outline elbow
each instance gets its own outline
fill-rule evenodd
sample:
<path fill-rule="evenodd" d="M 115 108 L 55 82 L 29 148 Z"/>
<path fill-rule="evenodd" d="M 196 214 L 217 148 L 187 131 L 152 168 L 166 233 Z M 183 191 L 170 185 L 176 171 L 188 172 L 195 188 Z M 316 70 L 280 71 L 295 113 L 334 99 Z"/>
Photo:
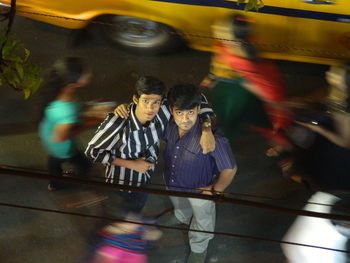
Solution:
<path fill-rule="evenodd" d="M 235 166 L 232 171 L 232 176 L 234 177 L 236 175 L 238 168 L 239 167 Z"/>

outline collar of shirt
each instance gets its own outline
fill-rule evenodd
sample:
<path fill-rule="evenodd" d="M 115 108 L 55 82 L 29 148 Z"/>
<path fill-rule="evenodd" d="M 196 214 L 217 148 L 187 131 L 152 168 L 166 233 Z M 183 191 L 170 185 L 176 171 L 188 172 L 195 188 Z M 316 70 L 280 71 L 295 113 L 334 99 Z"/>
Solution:
<path fill-rule="evenodd" d="M 193 127 L 188 131 L 180 138 L 179 135 L 178 127 L 173 119 L 172 119 L 169 124 L 171 127 L 170 132 L 173 132 L 174 132 L 174 134 L 178 140 L 179 141 L 181 141 L 181 146 L 188 150 L 188 151 L 192 152 L 196 154 L 200 152 L 201 151 L 201 147 L 199 143 L 201 134 L 201 127 L 199 119 L 197 119 L 197 120 Z M 171 133 L 170 134 L 172 137 Z"/>
<path fill-rule="evenodd" d="M 140 130 L 144 128 L 146 128 L 150 125 L 144 126 L 143 126 L 137 118 L 135 112 L 136 108 L 136 104 L 135 103 L 131 103 L 130 106 L 130 127 L 132 131 L 135 131 Z M 156 117 L 153 120 L 148 123 L 153 122 L 155 121 Z"/>

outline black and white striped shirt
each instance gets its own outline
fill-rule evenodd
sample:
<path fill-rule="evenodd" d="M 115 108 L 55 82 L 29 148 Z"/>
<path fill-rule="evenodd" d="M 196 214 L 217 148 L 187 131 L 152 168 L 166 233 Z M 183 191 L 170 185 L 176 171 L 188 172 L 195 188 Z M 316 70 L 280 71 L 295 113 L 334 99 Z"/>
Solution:
<path fill-rule="evenodd" d="M 140 186 L 148 181 L 154 172 L 154 166 L 145 173 L 141 173 L 124 167 L 111 165 L 114 159 L 119 158 L 129 160 L 135 160 L 139 158 L 145 157 L 147 161 L 150 161 L 154 163 L 158 160 L 160 140 L 171 116 L 167 105 L 163 103 L 159 111 L 146 128 L 140 123 L 136 117 L 135 112 L 136 104 L 131 103 L 129 118 L 125 119 L 111 113 L 106 118 L 98 128 L 94 136 L 88 144 L 85 154 L 95 162 L 104 164 L 106 167 L 105 177 L 106 175 L 106 182 L 116 184 L 135 186 Z M 201 108 L 201 118 L 208 118 L 214 115 L 212 109 L 208 107 L 207 99 L 203 96 Z"/>

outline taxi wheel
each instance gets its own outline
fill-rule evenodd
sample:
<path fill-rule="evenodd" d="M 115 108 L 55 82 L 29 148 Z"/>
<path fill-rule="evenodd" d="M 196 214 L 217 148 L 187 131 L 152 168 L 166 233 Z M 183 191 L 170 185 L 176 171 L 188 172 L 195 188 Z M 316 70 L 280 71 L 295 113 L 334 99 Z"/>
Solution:
<path fill-rule="evenodd" d="M 184 45 L 184 43 L 179 34 L 169 27 L 163 24 L 148 20 L 126 16 L 107 16 L 102 19 L 106 23 L 101 27 L 104 33 L 111 42 L 120 46 L 134 53 L 149 54 L 156 54 L 167 53 L 175 50 Z"/>

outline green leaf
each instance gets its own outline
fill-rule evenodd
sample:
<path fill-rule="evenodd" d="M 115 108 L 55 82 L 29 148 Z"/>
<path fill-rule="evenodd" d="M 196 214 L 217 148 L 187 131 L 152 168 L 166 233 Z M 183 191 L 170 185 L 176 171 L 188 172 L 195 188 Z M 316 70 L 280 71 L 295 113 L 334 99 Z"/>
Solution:
<path fill-rule="evenodd" d="M 27 99 L 29 98 L 31 94 L 31 90 L 28 88 L 24 88 L 23 90 L 24 94 L 24 98 Z"/>
<path fill-rule="evenodd" d="M 3 72 L 4 80 L 9 84 L 16 88 L 21 82 L 16 71 L 10 67 L 5 66 L 5 68 L 3 65 Z"/>
<path fill-rule="evenodd" d="M 240 4 L 245 4 L 244 10 L 247 11 L 249 11 L 255 9 L 256 11 L 260 10 L 258 9 L 264 6 L 264 4 L 262 0 L 237 0 L 237 4 L 239 5 Z"/>
<path fill-rule="evenodd" d="M 25 53 L 23 61 L 26 62 L 28 59 L 30 55 L 30 51 L 26 48 L 24 48 Z"/>
<path fill-rule="evenodd" d="M 39 88 L 42 82 L 41 69 L 35 65 L 26 63 L 30 56 L 30 51 L 26 48 L 24 46 L 22 42 L 16 39 L 12 33 L 6 35 L 6 28 L 2 28 L 0 31 L 0 46 L 4 46 L 1 51 L 0 56 L 2 56 L 2 62 L 0 65 L 0 85 L 8 84 L 9 85 L 16 90 L 20 90 L 23 91 L 25 100 L 29 98 L 31 94 L 35 93 Z"/>
<path fill-rule="evenodd" d="M 19 63 L 15 63 L 15 67 L 17 72 L 20 79 L 23 79 L 24 75 L 24 71 L 23 64 Z"/>

